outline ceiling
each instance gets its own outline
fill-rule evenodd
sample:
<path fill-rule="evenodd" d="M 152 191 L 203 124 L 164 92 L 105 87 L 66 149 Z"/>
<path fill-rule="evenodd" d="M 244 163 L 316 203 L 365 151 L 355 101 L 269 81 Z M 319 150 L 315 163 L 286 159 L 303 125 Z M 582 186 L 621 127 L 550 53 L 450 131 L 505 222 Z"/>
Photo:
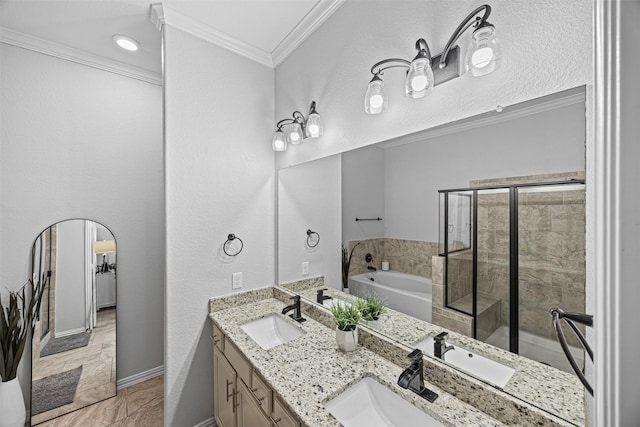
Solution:
<path fill-rule="evenodd" d="M 100 68 L 112 68 L 157 83 L 161 82 L 161 42 L 160 33 L 152 22 L 151 0 L 0 0 L 0 41 L 13 45 L 60 57 Z M 174 0 L 162 2 L 161 21 L 272 67 L 280 62 L 319 25 L 345 1 L 340 0 Z M 113 34 L 124 34 L 138 41 L 142 48 L 136 52 L 128 52 L 118 48 L 112 40 Z"/>

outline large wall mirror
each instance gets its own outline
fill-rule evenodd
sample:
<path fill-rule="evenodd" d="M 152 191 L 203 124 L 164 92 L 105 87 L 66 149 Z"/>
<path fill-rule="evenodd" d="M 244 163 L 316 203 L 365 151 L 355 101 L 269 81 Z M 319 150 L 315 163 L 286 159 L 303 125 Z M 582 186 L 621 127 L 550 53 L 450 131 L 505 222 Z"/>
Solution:
<path fill-rule="evenodd" d="M 94 221 L 76 219 L 54 223 L 37 236 L 33 244 L 31 265 L 34 279 L 45 277 L 45 287 L 38 319 L 32 341 L 31 425 L 36 425 L 116 395 L 116 243 L 113 234 L 104 226 Z"/>
<path fill-rule="evenodd" d="M 321 224 L 327 236 L 341 235 L 340 242 L 322 240 L 320 245 L 331 245 L 331 254 L 305 253 L 290 245 L 278 251 L 278 282 L 292 281 L 302 262 L 310 262 L 312 275 L 324 275 L 326 287 L 339 290 L 343 287 L 335 263 L 340 259 L 339 244 L 354 252 L 348 276 L 370 275 L 381 270 L 383 261 L 388 262 L 391 270 L 427 280 L 410 286 L 429 287 L 429 295 L 417 304 L 417 312 L 408 312 L 408 305 L 385 296 L 392 309 L 409 314 L 416 334 L 399 329 L 394 321 L 375 326 L 381 332 L 409 347 L 414 346 L 421 331 L 434 330 L 433 325 L 452 332 L 484 355 L 513 367 L 516 373 L 500 389 L 577 425 L 584 424 L 583 388 L 569 366 L 554 336 L 549 308 L 557 306 L 576 312 L 585 312 L 585 233 L 584 186 L 560 187 L 531 187 L 520 190 L 519 220 L 519 309 L 517 321 L 521 350 L 527 338 L 540 348 L 513 356 L 508 345 L 512 302 L 500 285 L 509 282 L 509 243 L 499 227 L 509 227 L 508 202 L 499 189 L 482 195 L 478 201 L 478 233 L 471 233 L 469 227 L 473 221 L 471 192 L 456 191 L 450 200 L 449 251 L 461 262 L 449 264 L 449 272 L 455 272 L 459 281 L 467 277 L 467 265 L 474 242 L 482 262 L 478 264 L 478 289 L 494 301 L 485 318 L 476 320 L 478 331 L 460 321 L 468 310 L 453 307 L 469 294 L 462 292 L 457 299 L 453 289 L 448 299 L 443 285 L 430 282 L 437 275 L 431 258 L 442 253 L 443 234 L 440 190 L 498 186 L 507 183 L 521 183 L 525 180 L 560 181 L 585 178 L 586 87 L 580 87 L 435 128 L 343 153 L 337 159 L 333 156 L 279 170 L 279 186 L 290 189 L 278 195 L 278 240 L 287 242 L 303 228 Z M 290 194 L 292 176 L 301 194 Z M 546 378 L 543 391 L 539 382 L 529 382 L 527 378 Z M 327 173 L 336 169 L 335 163 L 340 165 L 340 179 Z M 342 220 L 328 224 L 326 218 L 336 218 L 337 209 Z M 304 208 L 294 209 L 295 200 L 304 200 Z M 308 179 L 313 191 L 307 191 L 303 179 Z M 583 363 L 581 349 L 574 348 L 577 357 Z M 432 302 L 438 299 L 443 302 L 439 308 Z M 315 304 L 315 292 L 307 296 Z"/>

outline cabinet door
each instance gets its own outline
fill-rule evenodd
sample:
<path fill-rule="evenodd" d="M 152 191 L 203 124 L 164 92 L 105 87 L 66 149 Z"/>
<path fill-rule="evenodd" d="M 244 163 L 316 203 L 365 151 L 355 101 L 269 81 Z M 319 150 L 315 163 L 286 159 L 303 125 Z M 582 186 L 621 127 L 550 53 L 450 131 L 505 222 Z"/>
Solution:
<path fill-rule="evenodd" d="M 290 412 L 286 409 L 281 401 L 279 395 L 278 397 L 274 391 L 273 406 L 272 419 L 274 423 L 274 426 L 281 427 L 299 427 L 299 423 L 297 422 L 296 418 L 292 416 Z"/>
<path fill-rule="evenodd" d="M 239 390 L 238 425 L 238 427 L 270 427 L 270 421 L 262 411 L 260 407 L 245 385 L 243 381 L 238 380 Z"/>
<path fill-rule="evenodd" d="M 236 423 L 236 403 L 237 405 L 236 373 L 221 353 L 216 349 L 214 349 L 214 414 L 216 422 L 219 427 L 235 427 Z"/>

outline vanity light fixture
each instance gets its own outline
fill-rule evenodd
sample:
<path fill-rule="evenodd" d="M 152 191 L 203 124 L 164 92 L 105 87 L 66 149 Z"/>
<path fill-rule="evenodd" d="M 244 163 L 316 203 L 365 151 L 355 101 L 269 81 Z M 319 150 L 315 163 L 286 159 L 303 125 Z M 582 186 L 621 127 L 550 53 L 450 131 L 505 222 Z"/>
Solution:
<path fill-rule="evenodd" d="M 133 52 L 139 50 L 140 46 L 139 42 L 130 37 L 121 34 L 117 34 L 112 37 L 115 43 L 121 48 L 128 51 Z"/>
<path fill-rule="evenodd" d="M 285 151 L 289 144 L 295 145 L 299 144 L 306 138 L 316 138 L 322 136 L 323 132 L 323 124 L 320 116 L 316 110 L 316 102 L 312 100 L 307 118 L 297 110 L 293 112 L 292 117 L 281 120 L 276 124 L 277 128 L 272 140 L 272 147 L 274 151 Z"/>
<path fill-rule="evenodd" d="M 398 58 L 389 58 L 376 63 L 370 68 L 373 76 L 368 86 L 364 102 L 365 112 L 369 114 L 379 114 L 388 107 L 388 99 L 382 78 L 384 71 L 390 68 L 403 68 L 407 69 L 405 81 L 405 95 L 414 98 L 421 98 L 428 94 L 434 86 L 456 78 L 460 76 L 460 47 L 453 45 L 463 33 L 470 27 L 474 28 L 465 58 L 465 69 L 467 74 L 476 77 L 486 75 L 499 68 L 501 60 L 501 52 L 499 43 L 495 35 L 495 27 L 487 21 L 492 8 L 488 5 L 482 5 L 470 13 L 460 24 L 449 39 L 442 54 L 432 57 L 428 44 L 425 39 L 421 38 L 416 41 L 415 46 L 418 53 L 411 61 Z M 476 16 L 483 12 L 482 16 Z"/>

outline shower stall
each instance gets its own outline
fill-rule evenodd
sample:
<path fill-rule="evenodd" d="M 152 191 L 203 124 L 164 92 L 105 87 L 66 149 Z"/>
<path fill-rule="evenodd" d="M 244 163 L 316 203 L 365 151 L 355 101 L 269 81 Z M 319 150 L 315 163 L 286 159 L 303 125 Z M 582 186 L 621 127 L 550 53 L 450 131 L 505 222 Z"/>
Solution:
<path fill-rule="evenodd" d="M 573 312 L 585 312 L 585 180 L 566 181 L 529 183 L 458 189 L 440 190 L 440 255 L 445 258 L 445 303 L 447 308 L 472 316 L 474 338 L 563 370 L 571 370 L 557 340 L 549 310 L 555 306 Z M 579 364 L 583 364 L 584 357 L 582 349 L 572 333 L 568 333 L 571 350 Z"/>

